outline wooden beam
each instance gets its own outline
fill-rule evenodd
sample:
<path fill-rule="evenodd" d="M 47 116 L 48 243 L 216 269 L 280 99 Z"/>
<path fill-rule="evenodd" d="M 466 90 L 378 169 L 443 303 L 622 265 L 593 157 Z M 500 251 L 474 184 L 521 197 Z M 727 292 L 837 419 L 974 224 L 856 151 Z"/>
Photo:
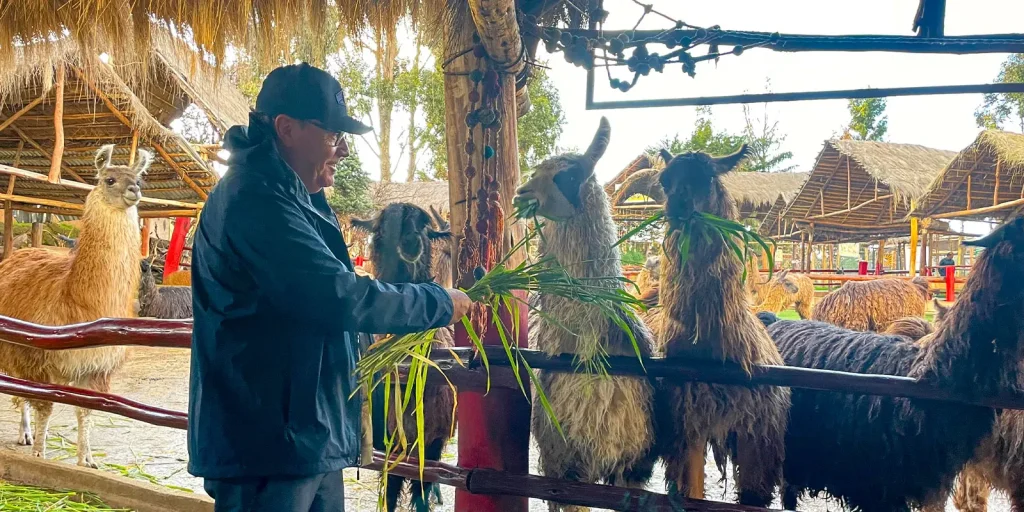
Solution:
<path fill-rule="evenodd" d="M 39 205 L 50 206 L 72 210 L 81 211 L 84 209 L 84 205 L 82 204 L 43 198 L 37 198 L 19 195 L 9 194 L 0 194 L 0 200 L 11 201 L 17 203 L 32 205 Z"/>
<path fill-rule="evenodd" d="M 202 209 L 202 203 L 193 203 L 164 199 L 147 197 L 143 196 L 141 202 L 155 205 L 168 206 L 191 209 Z M 0 164 L 0 173 L 21 177 L 38 181 L 48 181 L 47 176 L 42 174 L 18 168 Z M 82 183 L 61 179 L 58 184 L 64 186 L 80 190 L 89 191 L 93 190 L 96 186 L 90 184 Z"/>
<path fill-rule="evenodd" d="M 40 247 L 43 245 L 42 242 L 43 229 L 42 223 L 38 222 L 33 222 L 31 225 L 31 243 L 32 247 Z"/>
<path fill-rule="evenodd" d="M 821 219 L 852 212 L 875 202 L 893 197 L 892 193 L 887 195 L 868 200 L 854 207 L 812 217 L 808 218 L 811 220 Z"/>
<path fill-rule="evenodd" d="M 141 257 L 145 258 L 149 256 L 150 250 L 150 238 L 152 219 L 150 218 L 144 218 L 141 234 L 141 252 L 140 250 Z"/>
<path fill-rule="evenodd" d="M 999 204 L 998 198 L 1000 197 L 998 195 L 1000 183 L 1000 177 L 1001 159 L 997 156 L 996 162 L 995 173 L 995 181 L 993 193 L 993 207 Z"/>
<path fill-rule="evenodd" d="M 849 158 L 846 159 L 847 181 L 847 207 L 851 208 L 852 204 L 851 199 L 851 190 L 852 186 L 851 177 L 851 168 Z"/>
<path fill-rule="evenodd" d="M 146 137 L 147 141 L 153 146 L 165 161 L 179 176 L 184 182 L 198 194 L 201 199 L 205 201 L 208 197 L 206 192 L 194 182 L 173 158 L 171 158 L 161 144 L 149 137 Z M 74 67 L 75 72 L 79 77 L 101 100 L 112 113 L 126 126 L 134 131 L 134 127 L 130 120 L 123 114 L 104 92 L 99 89 L 84 73 L 80 68 Z"/>
<path fill-rule="evenodd" d="M 133 130 L 133 132 L 129 156 L 129 166 L 134 165 L 138 148 L 139 134 L 138 130 Z"/>
<path fill-rule="evenodd" d="M 49 91 L 47 92 L 27 104 L 9 117 L 0 122 L 0 131 L 4 130 L 26 113 L 41 103 L 48 95 Z M 4 116 L 0 115 L 0 119 Z"/>
<path fill-rule="evenodd" d="M 9 127 L 20 135 L 22 140 L 29 143 L 34 148 L 40 152 L 46 159 L 52 162 L 52 158 L 49 151 L 45 150 L 40 144 L 26 134 L 19 128 L 13 124 Z M 82 183 L 86 183 L 84 179 L 73 170 L 65 164 L 61 163 L 60 168 L 66 171 L 77 180 Z M 49 181 L 49 177 L 47 177 L 47 181 Z"/>
<path fill-rule="evenodd" d="M 481 43 L 489 56 L 499 67 L 503 69 L 503 73 L 515 76 L 521 72 L 525 66 L 525 48 L 520 34 L 516 8 L 514 0 L 469 0 L 469 10 L 480 37 Z"/>
<path fill-rule="evenodd" d="M 1009 208 L 1012 208 L 1024 205 L 1024 199 L 1017 199 L 1015 200 L 999 204 L 993 206 L 943 213 L 932 216 L 929 218 L 953 218 L 984 214 L 998 211 Z"/>
<path fill-rule="evenodd" d="M 51 165 L 48 178 L 48 182 L 55 183 L 60 182 L 61 165 L 65 143 L 64 136 L 63 111 L 64 109 L 64 89 L 66 72 L 65 65 L 61 62 L 56 65 L 55 101 L 54 122 L 55 136 L 53 153 L 51 159 Z"/>
<path fill-rule="evenodd" d="M 971 198 L 972 190 L 971 175 L 969 174 L 967 178 L 967 188 L 966 207 L 969 211 L 971 208 Z"/>
<path fill-rule="evenodd" d="M 3 255 L 3 259 L 7 259 L 13 252 L 13 245 L 14 211 L 11 201 L 4 202 L 4 223 L 3 244 L 4 250 Z"/>
<path fill-rule="evenodd" d="M 196 209 L 191 209 L 189 210 L 139 210 L 139 214 L 140 218 L 162 218 L 185 217 L 196 217 L 199 211 Z"/>

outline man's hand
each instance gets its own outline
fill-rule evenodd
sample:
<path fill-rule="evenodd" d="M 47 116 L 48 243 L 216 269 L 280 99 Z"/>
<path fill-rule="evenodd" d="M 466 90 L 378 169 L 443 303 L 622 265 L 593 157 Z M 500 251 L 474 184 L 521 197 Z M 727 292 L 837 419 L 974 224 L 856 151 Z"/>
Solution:
<path fill-rule="evenodd" d="M 447 289 L 453 303 L 453 315 L 451 325 L 453 325 L 461 321 L 462 318 L 469 313 L 474 304 L 468 296 L 462 291 L 455 289 Z"/>

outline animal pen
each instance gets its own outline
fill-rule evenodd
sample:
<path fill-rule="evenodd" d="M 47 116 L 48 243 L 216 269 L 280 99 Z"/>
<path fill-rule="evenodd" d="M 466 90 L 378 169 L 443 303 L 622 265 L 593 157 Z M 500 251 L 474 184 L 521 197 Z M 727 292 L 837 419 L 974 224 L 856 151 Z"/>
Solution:
<path fill-rule="evenodd" d="M 80 66 L 56 66 L 53 111 L 42 91 L 28 87 L 17 111 L 5 115 L 3 126 L 19 135 L 4 142 L 12 163 L 1 168 L 9 177 L 5 201 L 33 211 L 73 214 L 87 185 L 82 160 L 74 158 L 75 140 L 98 140 L 92 128 L 64 129 L 94 118 L 92 110 L 63 109 L 69 95 L 93 94 L 106 108 L 100 116 L 135 155 L 135 148 L 148 142 L 162 158 L 153 173 L 165 181 L 180 181 L 189 191 L 183 196 L 171 191 L 146 190 L 142 216 L 195 215 L 215 177 L 189 145 L 157 130 L 132 95 L 113 96 L 97 83 L 104 68 L 90 57 L 106 51 L 114 63 L 158 62 L 147 50 L 158 37 L 151 29 L 151 17 L 192 35 L 194 46 L 219 63 L 229 43 L 245 48 L 263 48 L 267 58 L 282 45 L 280 35 L 323 34 L 326 4 L 222 2 L 215 14 L 205 2 L 187 0 L 166 11 L 164 3 L 139 4 L 132 10 L 118 11 L 119 3 L 81 2 L 99 17 L 68 15 L 54 6 L 15 2 L 1 18 L 5 77 L 17 68 L 8 66 L 29 54 L 25 41 L 46 50 L 61 46 L 38 34 L 63 34 L 85 56 Z M 556 1 L 475 0 L 448 6 L 425 2 L 419 14 L 441 39 L 436 46 L 445 64 L 445 101 L 455 284 L 466 289 L 473 284 L 476 267 L 492 268 L 524 233 L 522 222 L 502 222 L 513 211 L 511 199 L 519 180 L 516 121 L 530 106 L 525 86 L 532 56 L 541 40 L 557 49 L 564 33 L 574 48 L 572 57 L 589 70 L 588 92 L 593 92 L 598 25 L 608 15 L 599 2 L 588 2 L 585 8 Z M 765 509 L 536 476 L 527 474 L 530 406 L 508 367 L 515 363 L 501 347 L 489 346 L 485 351 L 494 367 L 489 382 L 481 365 L 461 365 L 474 358 L 465 328 L 456 327 L 458 349 L 433 352 L 430 356 L 459 390 L 459 466 L 438 463 L 427 466 L 422 478 L 458 488 L 455 507 L 460 512 L 526 512 L 528 496 L 566 504 L 624 510 L 752 511 Z M 784 366 L 755 366 L 750 374 L 737 365 L 691 363 L 660 358 L 644 360 L 621 356 L 608 359 L 611 374 L 648 376 L 676 384 L 696 381 L 738 386 L 775 386 L 943 401 L 993 408 L 1024 409 L 1024 396 L 1007 391 L 982 397 L 939 388 L 913 378 L 816 370 Z M 886 51 L 968 53 L 1024 51 L 1023 35 L 942 37 L 942 0 L 922 0 L 921 37 L 875 36 L 822 36 L 744 33 L 694 27 L 632 35 L 630 49 L 639 41 L 685 38 L 691 46 L 745 45 L 779 51 Z M 126 345 L 189 348 L 192 322 L 109 318 L 78 325 L 44 326 L 1 317 L 0 341 L 47 350 Z M 188 420 L 184 413 L 154 407 L 117 396 L 1 376 L 0 392 L 106 411 L 164 427 L 184 429 Z M 852 180 L 848 199 L 833 197 L 835 217 L 884 216 L 891 211 L 894 225 L 903 209 L 896 197 L 902 193 L 878 184 L 854 203 Z M 1024 87 L 984 85 L 786 94 L 780 100 L 975 91 L 1022 92 Z M 568 373 L 576 370 L 572 355 L 548 356 L 525 348 L 525 309 L 519 324 L 520 357 L 536 369 Z M 357 2 L 339 10 L 344 28 L 358 29 L 383 14 Z M 743 98 L 692 98 L 678 104 L 774 100 L 768 94 Z M 801 208 L 823 229 L 830 221 L 820 207 L 801 199 Z M 411 478 L 421 478 L 417 462 L 409 458 L 390 471 Z M 509 311 L 487 311 L 481 307 L 471 318 L 478 324 L 494 313 L 510 324 Z M 143 75 L 160 76 L 147 63 L 123 80 L 133 84 Z M 899 235 L 909 228 L 863 233 L 867 238 Z M 376 451 L 370 468 L 380 469 L 386 463 L 384 454 Z M 32 166 L 21 160 L 24 148 L 34 149 Z M 485 345 L 500 345 L 494 329 L 488 331 Z M 61 199 L 46 198 L 35 190 L 61 191 Z M 169 74 L 176 80 L 194 75 L 192 68 Z M 52 150 L 39 142 L 53 131 Z M 787 200 L 771 196 L 772 211 Z M 443 378 L 431 373 L 435 385 L 445 385 Z M 234 125 L 239 119 L 225 113 L 222 117 Z M 823 183 L 818 182 L 817 197 L 824 197 Z M 523 260 L 521 253 L 510 260 L 512 266 Z M 38 107 L 38 118 L 23 117 Z M 213 104 L 203 106 L 207 113 L 217 110 Z M 550 37 L 557 23 L 559 38 Z"/>

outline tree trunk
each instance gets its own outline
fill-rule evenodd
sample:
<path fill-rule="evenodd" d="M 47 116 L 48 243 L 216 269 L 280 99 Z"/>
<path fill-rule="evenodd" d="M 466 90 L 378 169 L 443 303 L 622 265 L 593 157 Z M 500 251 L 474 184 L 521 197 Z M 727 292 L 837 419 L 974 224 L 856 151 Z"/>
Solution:
<path fill-rule="evenodd" d="M 500 242 L 498 260 L 511 248 L 510 239 L 520 240 L 523 235 L 523 223 L 506 220 L 513 210 L 511 202 L 519 182 L 517 122 L 513 75 L 500 74 L 498 85 L 500 92 L 496 107 L 501 126 L 486 139 L 479 124 L 470 131 L 465 118 L 473 107 L 468 97 L 474 84 L 466 74 L 479 66 L 473 52 L 452 59 L 445 69 L 444 83 L 451 228 L 453 236 L 454 284 L 466 288 L 474 283 L 474 268 L 482 263 L 480 249 L 463 256 L 463 246 L 478 247 L 490 240 Z M 525 474 L 529 466 L 530 404 L 517 389 L 493 389 L 485 396 L 478 391 L 459 391 L 458 420 L 459 424 L 458 461 L 462 468 L 490 468 Z M 482 495 L 456 491 L 455 512 L 527 512 L 528 500 L 522 497 Z M 490 221 L 505 220 L 506 224 L 500 233 L 480 236 L 476 231 L 479 202 L 470 199 L 480 190 L 485 176 L 496 180 L 501 211 L 494 207 Z M 447 26 L 443 56 L 445 60 L 473 46 L 473 23 L 465 23 L 461 26 Z M 520 346 L 526 347 L 527 335 L 526 308 L 520 308 L 518 341 Z M 465 329 L 456 324 L 456 343 L 460 346 L 472 346 Z M 492 327 L 486 331 L 483 343 L 489 345 L 502 343 Z M 485 144 L 494 145 L 494 157 L 485 161 L 481 155 Z M 513 268 L 526 257 L 521 251 L 506 264 Z M 465 151 L 471 135 L 475 148 L 471 155 Z M 511 325 L 508 312 L 502 309 L 502 318 Z M 467 176 L 467 167 L 473 165 L 472 177 Z"/>
<path fill-rule="evenodd" d="M 378 33 L 376 38 L 377 44 L 375 55 L 377 63 L 377 76 L 379 80 L 381 93 L 378 98 L 378 103 L 380 132 L 379 138 L 381 182 L 390 182 L 392 178 L 392 166 L 390 149 L 391 135 L 391 124 L 395 101 L 394 96 L 395 75 L 394 71 L 397 64 L 398 42 L 394 30 L 387 33 Z"/>
<path fill-rule="evenodd" d="M 407 139 L 409 157 L 407 181 L 411 182 L 415 181 L 417 166 L 417 156 L 418 152 L 417 141 L 415 130 L 416 118 L 416 114 L 418 110 L 419 100 L 417 93 L 414 93 L 408 106 L 409 112 L 409 117 L 408 140 Z M 420 64 L 422 45 L 417 35 L 416 44 L 416 51 L 411 72 L 418 82 L 421 69 Z"/>

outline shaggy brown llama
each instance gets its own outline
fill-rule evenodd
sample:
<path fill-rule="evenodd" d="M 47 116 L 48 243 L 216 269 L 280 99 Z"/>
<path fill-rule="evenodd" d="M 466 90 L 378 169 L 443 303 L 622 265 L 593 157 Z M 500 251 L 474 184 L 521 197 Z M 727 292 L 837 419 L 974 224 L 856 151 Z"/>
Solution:
<path fill-rule="evenodd" d="M 800 494 L 808 490 L 812 495 L 826 492 L 847 506 L 865 511 L 903 512 L 922 507 L 939 507 L 946 501 L 955 478 L 1000 425 L 995 409 L 956 403 L 798 389 L 794 389 L 786 444 L 784 508 L 793 509 Z M 942 389 L 971 396 L 993 395 L 1020 387 L 1024 342 L 1024 289 L 1015 284 L 1024 282 L 1024 217 L 1017 216 L 979 240 L 964 244 L 985 247 L 971 273 L 959 298 L 933 332 L 916 342 L 905 338 L 851 330 L 815 321 L 777 321 L 767 327 L 788 365 L 845 372 L 905 376 Z M 1007 436 L 1007 441 L 1022 440 L 1019 432 Z"/>
<path fill-rule="evenodd" d="M 191 275 L 189 270 L 185 269 L 172 272 L 165 277 L 162 282 L 163 285 L 174 286 L 191 286 Z"/>
<path fill-rule="evenodd" d="M 654 450 L 653 387 L 646 378 L 633 376 L 604 376 L 538 371 L 540 383 L 565 434 L 560 434 L 537 399 L 533 400 L 532 433 L 538 445 L 540 471 L 545 476 L 591 483 L 601 481 L 611 485 L 642 488 L 651 477 L 656 457 Z M 537 214 L 544 219 L 540 252 L 542 258 L 552 258 L 572 276 L 609 289 L 623 289 L 621 257 L 615 243 L 618 237 L 608 198 L 593 171 L 609 143 L 610 125 L 603 117 L 594 138 L 584 154 L 565 154 L 549 158 L 537 166 L 530 180 L 517 190 L 516 205 L 535 204 Z M 570 354 L 589 359 L 605 354 L 612 356 L 636 356 L 630 336 L 595 305 L 540 292 L 534 300 L 545 315 L 531 314 L 530 346 L 550 355 Z M 653 339 L 643 324 L 623 317 L 637 341 L 640 354 L 649 358 Z M 549 510 L 579 511 L 587 509 L 548 502 Z"/>
<path fill-rule="evenodd" d="M 39 248 L 17 250 L 0 265 L 0 314 L 43 325 L 59 326 L 87 322 L 103 318 L 134 317 L 141 272 L 138 255 L 141 239 L 137 206 L 142 196 L 141 177 L 152 161 L 152 154 L 140 149 L 135 163 L 132 167 L 111 165 L 114 145 L 105 145 L 95 155 L 98 184 L 86 197 L 82 219 L 81 234 L 75 248 L 67 254 Z M 48 351 L 0 342 L 0 370 L 14 377 L 40 382 L 81 387 L 108 393 L 112 375 L 125 361 L 125 347 L 106 347 L 58 351 Z M 53 403 L 41 400 L 29 400 L 28 404 L 36 412 L 34 434 L 25 407 L 20 428 L 19 444 L 33 444 L 33 455 L 43 457 Z M 75 408 L 78 424 L 78 465 L 96 467 L 91 450 L 89 409 Z"/>
<path fill-rule="evenodd" d="M 912 340 L 917 341 L 934 332 L 934 327 L 932 323 L 920 317 L 905 317 L 892 321 L 886 329 L 880 332 L 883 334 L 893 334 L 907 337 Z"/>
<path fill-rule="evenodd" d="M 681 230 L 698 212 L 736 221 L 740 217 L 735 202 L 720 180 L 722 175 L 735 169 L 748 153 L 746 144 L 733 154 L 716 158 L 697 151 L 674 156 L 662 149 L 662 156 L 668 163 L 658 177 L 666 195 L 665 214 L 669 228 L 663 247 L 666 263 L 662 268 L 660 288 L 663 313 L 661 338 L 666 358 L 735 363 L 749 370 L 754 365 L 782 365 L 782 358 L 763 325 L 750 309 L 749 296 L 741 279 L 745 266 L 721 237 L 692 232 L 685 265 L 680 251 Z M 738 498 L 741 504 L 765 507 L 771 503 L 775 486 L 781 483 L 784 453 L 783 446 L 790 402 L 789 388 L 729 386 L 695 382 L 661 387 L 657 403 L 660 453 L 666 464 L 666 481 L 681 493 L 693 498 L 703 498 L 705 458 L 708 444 L 727 448 L 734 464 Z"/>
<path fill-rule="evenodd" d="M 439 254 L 450 254 L 450 231 L 440 229 L 435 223 L 438 219 L 417 206 L 409 203 L 395 203 L 387 206 L 372 220 L 352 219 L 350 224 L 355 228 L 371 234 L 370 255 L 378 280 L 392 284 L 436 282 L 451 282 L 452 277 L 435 275 L 434 257 Z M 438 462 L 452 435 L 454 426 L 453 410 L 455 403 L 455 394 L 447 385 L 425 388 L 423 400 L 425 460 Z M 409 479 L 411 490 L 411 502 L 417 512 L 430 512 L 429 497 L 436 489 L 439 498 L 438 484 Z M 373 441 L 375 449 L 384 450 L 383 399 L 383 385 L 374 390 L 373 403 L 374 416 Z M 396 510 L 407 479 L 390 473 L 387 478 L 386 503 L 388 512 Z M 402 421 L 404 433 L 410 444 L 417 441 L 415 408 L 410 405 L 405 412 Z M 438 330 L 435 339 L 435 347 L 442 348 L 454 346 L 453 328 L 447 327 Z M 394 433 L 398 428 L 393 405 L 387 417 L 387 432 Z"/>
<path fill-rule="evenodd" d="M 813 281 L 807 275 L 799 273 L 790 274 L 788 268 L 775 276 L 767 284 L 763 285 L 755 296 L 758 302 L 754 307 L 754 312 L 766 311 L 774 313 L 778 313 L 792 306 L 796 311 L 802 320 L 811 318 L 811 311 L 815 290 Z"/>
<path fill-rule="evenodd" d="M 839 288 L 822 298 L 814 307 L 811 314 L 811 319 L 858 331 L 884 331 L 892 321 L 903 317 L 924 315 L 927 301 L 932 298 L 927 279 L 920 277 L 916 277 L 908 281 L 896 278 L 889 278 L 867 281 L 849 281 Z"/>

